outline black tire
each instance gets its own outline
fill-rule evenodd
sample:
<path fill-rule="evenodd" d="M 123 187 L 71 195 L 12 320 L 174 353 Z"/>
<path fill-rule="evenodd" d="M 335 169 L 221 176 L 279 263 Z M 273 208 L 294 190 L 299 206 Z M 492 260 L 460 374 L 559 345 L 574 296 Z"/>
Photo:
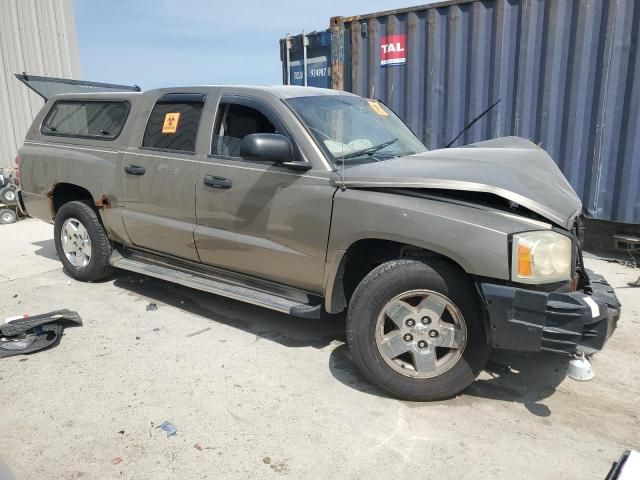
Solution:
<path fill-rule="evenodd" d="M 0 212 L 0 224 L 11 224 L 15 222 L 16 222 L 17 218 L 16 214 L 13 210 L 9 209 L 1 209 Z"/>
<path fill-rule="evenodd" d="M 17 202 L 17 194 L 16 189 L 12 185 L 8 185 L 1 189 L 0 190 L 0 203 L 7 205 L 15 205 Z"/>
<path fill-rule="evenodd" d="M 109 259 L 112 252 L 112 247 L 104 228 L 99 219 L 96 210 L 90 205 L 81 201 L 72 201 L 63 205 L 56 214 L 54 226 L 54 239 L 57 253 L 67 273 L 77 280 L 88 282 L 103 279 L 112 273 L 112 268 L 109 264 Z M 70 218 L 78 220 L 87 231 L 91 244 L 91 257 L 86 267 L 76 267 L 68 259 L 62 247 L 61 233 L 64 222 Z"/>
<path fill-rule="evenodd" d="M 384 263 L 373 270 L 363 279 L 354 292 L 348 308 L 347 325 L 347 342 L 355 363 L 369 380 L 397 398 L 414 401 L 431 401 L 452 397 L 473 383 L 488 361 L 490 349 L 487 343 L 480 301 L 472 281 L 456 267 L 445 261 L 437 259 L 430 259 L 423 261 L 401 259 Z M 431 290 L 448 298 L 462 314 L 466 325 L 467 339 L 462 355 L 447 371 L 431 378 L 414 378 L 400 373 L 387 364 L 376 344 L 376 325 L 378 317 L 387 303 L 403 293 L 418 289 Z"/>

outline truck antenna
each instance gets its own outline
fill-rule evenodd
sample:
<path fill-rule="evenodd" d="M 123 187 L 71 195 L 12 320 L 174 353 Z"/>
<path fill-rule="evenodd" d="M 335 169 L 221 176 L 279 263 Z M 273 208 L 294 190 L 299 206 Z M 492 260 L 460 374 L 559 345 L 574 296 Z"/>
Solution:
<path fill-rule="evenodd" d="M 458 138 L 479 120 L 494 108 L 500 102 L 502 98 L 500 98 L 480 114 L 469 123 L 464 128 L 456 137 L 447 144 L 444 148 L 449 148 Z"/>

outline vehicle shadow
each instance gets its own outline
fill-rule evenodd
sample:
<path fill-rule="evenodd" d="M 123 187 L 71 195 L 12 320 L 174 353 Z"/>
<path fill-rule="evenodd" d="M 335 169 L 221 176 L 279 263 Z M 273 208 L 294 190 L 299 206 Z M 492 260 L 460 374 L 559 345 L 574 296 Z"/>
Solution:
<path fill-rule="evenodd" d="M 255 335 L 257 339 L 267 339 L 288 347 L 311 347 L 320 349 L 329 345 L 334 341 L 345 341 L 345 328 L 344 319 L 337 316 L 327 316 L 320 319 L 307 319 L 294 317 L 234 300 L 202 292 L 165 281 L 130 272 L 120 271 L 116 274 L 114 285 L 137 295 L 145 297 L 160 308 L 165 304 L 211 320 L 217 323 L 234 327 Z"/>
<path fill-rule="evenodd" d="M 329 369 L 334 378 L 343 384 L 360 392 L 385 398 L 392 398 L 366 379 L 355 366 L 346 345 L 345 315 L 326 315 L 321 320 L 298 318 L 164 281 L 129 272 L 120 271 L 116 274 L 114 285 L 135 295 L 144 297 L 151 303 L 156 303 L 160 309 L 165 304 L 218 323 L 234 327 L 255 335 L 257 339 L 264 339 L 276 342 L 287 347 L 311 347 L 321 349 L 336 344 L 330 354 Z M 495 351 L 485 370 L 474 383 L 456 398 L 446 401 L 453 406 L 465 404 L 478 399 L 485 399 L 521 403 L 535 416 L 548 417 L 552 411 L 542 402 L 555 392 L 556 387 L 565 379 L 568 366 L 568 358 L 543 353 L 527 354 L 513 352 Z M 430 404 L 406 402 L 409 406 L 416 407 Z"/>
<path fill-rule="evenodd" d="M 32 242 L 32 245 L 39 247 L 34 253 L 39 256 L 49 259 L 58 260 L 59 258 L 56 251 L 55 244 L 53 239 L 49 239 L 36 242 Z"/>
<path fill-rule="evenodd" d="M 557 387 L 566 377 L 568 366 L 568 358 L 546 353 L 535 353 L 527 354 L 515 352 L 495 351 L 485 369 L 475 382 L 456 398 L 448 401 L 452 406 L 466 404 L 475 399 L 485 399 L 519 403 L 525 406 L 530 413 L 537 416 L 546 417 L 551 415 L 551 410 L 542 402 L 554 393 Z M 356 370 L 346 345 L 341 345 L 333 350 L 330 358 L 329 367 L 333 376 L 345 385 L 365 393 L 390 398 L 388 394 L 375 387 Z M 410 406 L 428 405 L 418 402 L 406 402 Z"/>
<path fill-rule="evenodd" d="M 519 403 L 525 406 L 529 412 L 536 416 L 547 417 L 551 415 L 551 410 L 543 401 L 554 393 L 559 384 L 566 380 L 569 358 L 544 352 L 538 353 L 525 353 L 502 351 L 495 351 L 484 373 L 476 382 L 463 392 L 464 396 L 498 400 Z"/>

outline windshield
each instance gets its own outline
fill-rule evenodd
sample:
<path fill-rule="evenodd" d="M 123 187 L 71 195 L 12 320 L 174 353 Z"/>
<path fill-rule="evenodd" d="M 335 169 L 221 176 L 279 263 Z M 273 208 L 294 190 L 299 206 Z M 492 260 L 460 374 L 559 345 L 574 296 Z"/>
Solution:
<path fill-rule="evenodd" d="M 336 163 L 376 161 L 423 152 L 427 150 L 406 125 L 389 109 L 383 104 L 377 101 L 349 95 L 324 95 L 293 98 L 284 100 L 298 115 L 309 131 L 324 148 Z"/>

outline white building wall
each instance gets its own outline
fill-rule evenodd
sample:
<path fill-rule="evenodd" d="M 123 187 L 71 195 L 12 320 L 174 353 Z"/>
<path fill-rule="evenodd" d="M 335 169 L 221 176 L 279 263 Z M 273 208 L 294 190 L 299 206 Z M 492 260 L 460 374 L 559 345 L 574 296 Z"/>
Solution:
<path fill-rule="evenodd" d="M 32 120 L 43 104 L 43 100 L 15 78 L 14 74 L 23 72 L 34 75 L 79 79 L 80 75 L 79 54 L 78 50 L 73 7 L 73 0 L 0 0 L 0 168 L 10 166 Z"/>

